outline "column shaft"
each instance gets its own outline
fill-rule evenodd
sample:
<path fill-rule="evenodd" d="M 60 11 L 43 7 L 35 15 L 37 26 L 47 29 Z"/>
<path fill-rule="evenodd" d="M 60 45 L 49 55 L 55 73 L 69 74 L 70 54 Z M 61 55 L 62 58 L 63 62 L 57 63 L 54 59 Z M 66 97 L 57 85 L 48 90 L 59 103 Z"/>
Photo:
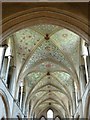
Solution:
<path fill-rule="evenodd" d="M 76 107 L 76 99 L 75 88 L 74 81 L 72 85 L 73 86 L 72 89 L 72 94 L 73 106 L 73 115 L 75 113 Z"/>
<path fill-rule="evenodd" d="M 85 69 L 87 82 L 88 84 L 88 72 L 87 65 L 86 56 L 83 56 L 85 65 Z"/>
<path fill-rule="evenodd" d="M 21 86 L 21 91 L 20 102 L 20 108 L 22 108 L 22 104 L 23 92 L 23 86 Z"/>
<path fill-rule="evenodd" d="M 11 56 L 8 56 L 8 60 L 6 73 L 5 78 L 5 83 L 7 84 L 8 77 L 9 71 L 10 66 Z"/>
<path fill-rule="evenodd" d="M 84 65 L 81 65 L 80 68 L 80 82 L 81 94 L 83 94 L 85 87 L 85 83 L 86 85 L 85 81 L 84 72 Z"/>
<path fill-rule="evenodd" d="M 90 46 L 88 45 L 87 44 L 88 54 L 88 78 L 90 82 Z"/>
<path fill-rule="evenodd" d="M 73 91 L 72 95 L 73 93 L 73 111 L 75 114 L 76 106 L 76 98 L 75 91 Z"/>
<path fill-rule="evenodd" d="M 1 73 L 3 64 L 4 59 L 7 46 L 6 44 L 2 49 L 2 53 L 0 53 L 0 75 L 1 77 Z"/>
<path fill-rule="evenodd" d="M 11 82 L 12 86 L 10 86 L 11 93 L 14 98 L 15 96 L 15 91 L 16 85 L 15 80 L 16 76 L 15 78 L 16 75 L 15 73 L 16 71 L 16 66 L 12 66 L 12 75 Z"/>

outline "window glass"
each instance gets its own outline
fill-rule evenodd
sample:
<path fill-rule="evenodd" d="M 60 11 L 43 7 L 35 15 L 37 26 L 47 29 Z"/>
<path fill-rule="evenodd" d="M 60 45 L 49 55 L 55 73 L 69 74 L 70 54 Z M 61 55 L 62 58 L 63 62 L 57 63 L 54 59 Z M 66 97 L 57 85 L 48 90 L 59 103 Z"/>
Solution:
<path fill-rule="evenodd" d="M 50 108 L 47 112 L 47 118 L 53 118 L 53 112 Z"/>

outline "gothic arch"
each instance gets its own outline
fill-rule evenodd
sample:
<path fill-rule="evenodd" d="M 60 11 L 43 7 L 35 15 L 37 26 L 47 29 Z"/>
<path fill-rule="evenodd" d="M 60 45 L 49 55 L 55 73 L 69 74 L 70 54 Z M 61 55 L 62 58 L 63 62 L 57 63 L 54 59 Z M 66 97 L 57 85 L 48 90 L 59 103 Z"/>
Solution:
<path fill-rule="evenodd" d="M 38 119 L 41 120 L 46 120 L 45 116 L 42 116 Z M 42 119 L 43 118 L 45 119 Z"/>
<path fill-rule="evenodd" d="M 60 115 L 56 115 L 55 118 L 55 120 L 60 120 L 61 120 L 61 119 Z M 59 119 L 57 119 L 57 118 L 58 118 Z"/>
<path fill-rule="evenodd" d="M 41 115 L 45 110 L 47 112 L 50 108 L 54 113 L 54 110 L 56 110 L 58 114 L 59 114 L 61 118 L 64 118 L 62 111 L 58 110 L 58 112 L 53 105 L 52 107 L 47 107 L 41 111 L 38 115 L 41 116 Z M 46 115 L 47 117 L 47 114 Z M 55 119 L 55 116 L 54 117 Z"/>
<path fill-rule="evenodd" d="M 6 95 L 3 90 L 0 89 L 0 95 L 3 101 L 5 109 L 6 114 L 6 118 L 9 118 L 10 114 L 10 109 L 8 100 Z M 3 115 L 3 117 L 4 117 L 4 116 Z"/>
<path fill-rule="evenodd" d="M 86 20 L 70 12 L 64 11 L 66 10 L 62 10 L 52 7 L 37 7 L 39 8 L 34 8 L 21 12 L 19 12 L 8 17 L 3 20 L 3 26 L 2 24 L 3 32 L 3 40 L 8 36 L 16 31 L 18 31 L 19 30 L 27 27 L 30 26 L 37 24 L 44 23 L 55 24 L 53 25 L 63 26 L 63 27 L 68 29 L 74 32 L 79 35 L 83 38 L 88 42 L 88 20 Z"/>

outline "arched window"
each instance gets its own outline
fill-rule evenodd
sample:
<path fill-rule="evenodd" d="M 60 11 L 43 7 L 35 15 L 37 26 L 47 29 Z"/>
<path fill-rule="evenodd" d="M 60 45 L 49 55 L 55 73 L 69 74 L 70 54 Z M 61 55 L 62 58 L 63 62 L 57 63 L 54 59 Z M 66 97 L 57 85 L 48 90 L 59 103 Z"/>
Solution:
<path fill-rule="evenodd" d="M 55 120 L 61 120 L 61 119 L 58 115 L 57 117 L 56 115 Z"/>
<path fill-rule="evenodd" d="M 50 108 L 47 112 L 47 118 L 53 118 L 54 116 L 54 114 L 52 110 Z"/>
<path fill-rule="evenodd" d="M 42 120 L 46 120 L 44 116 L 43 116 L 39 119 Z"/>

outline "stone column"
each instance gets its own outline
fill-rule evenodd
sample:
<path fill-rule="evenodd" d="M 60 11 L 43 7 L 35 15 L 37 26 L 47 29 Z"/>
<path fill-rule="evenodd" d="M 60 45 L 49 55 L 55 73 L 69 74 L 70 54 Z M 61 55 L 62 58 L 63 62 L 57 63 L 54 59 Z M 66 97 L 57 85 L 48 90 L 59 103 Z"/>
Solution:
<path fill-rule="evenodd" d="M 85 42 L 82 38 L 81 45 L 82 49 L 82 53 L 81 54 L 84 60 L 85 68 L 86 78 L 88 84 L 89 79 L 88 81 L 88 71 L 86 58 L 88 55 L 88 51 L 86 45 L 85 47 Z"/>
<path fill-rule="evenodd" d="M 75 98 L 76 94 L 75 96 L 75 91 L 72 92 L 73 102 L 73 111 L 75 114 L 76 106 L 76 96 Z"/>
<path fill-rule="evenodd" d="M 81 92 L 82 91 L 78 90 L 78 104 L 80 99 L 81 101 Z"/>
<path fill-rule="evenodd" d="M 73 104 L 73 115 L 75 113 L 76 107 L 76 97 L 75 90 L 74 81 L 73 84 L 72 92 Z"/>
<path fill-rule="evenodd" d="M 88 52 L 88 78 L 90 82 L 90 45 L 86 44 Z"/>
<path fill-rule="evenodd" d="M 9 73 L 10 63 L 12 56 L 10 54 L 8 57 L 7 69 L 6 69 L 5 82 L 7 86 L 8 75 Z"/>
<path fill-rule="evenodd" d="M 27 118 L 29 118 L 29 104 L 26 111 Z"/>
<path fill-rule="evenodd" d="M 74 83 L 75 89 L 75 95 L 76 105 L 76 109 L 78 105 L 78 103 L 77 96 L 78 98 L 77 93 L 77 88 L 76 83 Z"/>
<path fill-rule="evenodd" d="M 32 118 L 33 106 L 32 104 L 31 107 L 29 114 L 29 117 Z"/>
<path fill-rule="evenodd" d="M 3 63 L 5 55 L 6 50 L 8 46 L 6 44 L 2 46 L 2 52 L 0 54 L 0 77 L 1 75 L 1 74 Z"/>
<path fill-rule="evenodd" d="M 18 105 L 20 105 L 20 103 L 19 99 L 21 95 L 20 93 L 19 95 L 20 91 L 20 84 L 18 83 L 16 83 L 15 92 L 14 97 L 15 95 L 14 99 L 15 98 Z"/>
<path fill-rule="evenodd" d="M 20 108 L 22 108 L 22 104 L 23 92 L 23 88 L 24 86 L 22 81 L 20 87 L 21 87 L 21 91 L 20 102 Z"/>
<path fill-rule="evenodd" d="M 78 99 L 79 111 L 80 109 L 79 113 L 81 118 L 83 118 L 83 111 L 82 102 L 81 91 L 79 89 L 78 94 Z"/>
<path fill-rule="evenodd" d="M 88 73 L 87 64 L 86 57 L 88 57 L 84 55 L 83 57 L 85 65 L 85 70 L 87 83 L 89 82 L 88 77 Z"/>
<path fill-rule="evenodd" d="M 13 97 L 15 97 L 15 87 L 16 89 L 15 77 L 16 73 L 15 75 L 16 70 L 16 66 L 13 65 L 12 68 L 12 74 L 11 83 L 10 90 Z"/>
<path fill-rule="evenodd" d="M 87 83 L 85 83 L 84 70 L 84 65 L 80 65 L 80 82 L 81 94 L 83 94 L 85 88 L 85 84 Z"/>

